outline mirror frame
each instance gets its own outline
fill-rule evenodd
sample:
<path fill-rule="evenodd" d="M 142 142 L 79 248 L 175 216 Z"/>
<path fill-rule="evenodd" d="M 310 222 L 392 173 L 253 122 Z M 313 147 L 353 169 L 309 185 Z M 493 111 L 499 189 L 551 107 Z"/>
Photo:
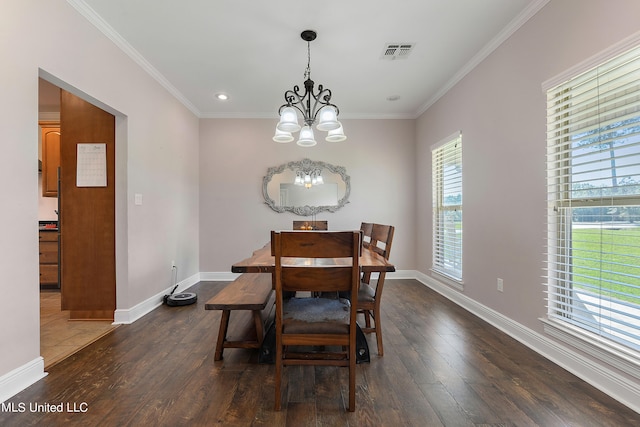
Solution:
<path fill-rule="evenodd" d="M 306 158 L 301 161 L 295 162 L 289 162 L 276 167 L 270 167 L 267 171 L 267 175 L 263 177 L 263 185 L 262 190 L 265 203 L 273 210 L 279 213 L 288 211 L 300 216 L 311 216 L 323 211 L 334 212 L 346 205 L 349 198 L 351 189 L 350 182 L 350 178 L 347 174 L 345 168 L 341 166 L 335 166 L 331 164 L 319 161 L 314 161 Z M 287 168 L 295 172 L 297 170 L 321 169 L 326 169 L 333 173 L 340 175 L 345 185 L 345 195 L 338 201 L 337 205 L 309 206 L 310 205 L 300 206 L 277 206 L 273 199 L 271 199 L 267 191 L 268 185 L 271 181 L 274 175 L 281 173 Z"/>

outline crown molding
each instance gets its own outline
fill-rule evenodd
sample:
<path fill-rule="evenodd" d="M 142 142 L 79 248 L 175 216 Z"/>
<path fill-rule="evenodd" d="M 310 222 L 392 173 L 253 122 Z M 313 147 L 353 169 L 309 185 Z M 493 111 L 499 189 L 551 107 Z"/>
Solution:
<path fill-rule="evenodd" d="M 220 113 L 206 112 L 199 115 L 199 118 L 206 119 L 260 119 L 279 120 L 278 116 L 272 112 L 270 113 Z M 384 115 L 366 114 L 346 114 L 344 115 L 340 115 L 340 120 L 413 120 L 417 117 L 412 114 L 388 114 Z"/>
<path fill-rule="evenodd" d="M 545 93 L 550 89 L 571 79 L 582 73 L 594 68 L 603 63 L 637 46 L 640 42 L 640 31 L 634 33 L 622 40 L 603 50 L 542 83 L 541 87 Z"/>
<path fill-rule="evenodd" d="M 432 97 L 424 104 L 420 108 L 413 117 L 415 120 L 425 112 L 469 73 L 483 61 L 522 26 L 551 0 L 538 0 L 533 2 L 513 20 L 495 37 L 486 45 L 464 66 Z"/>
<path fill-rule="evenodd" d="M 82 0 L 67 0 L 67 2 L 109 39 L 146 72 L 153 78 L 197 117 L 201 117 L 200 111 L 176 88 L 154 67 L 112 27 L 103 19 L 88 5 Z"/>
<path fill-rule="evenodd" d="M 60 120 L 60 113 L 58 112 L 39 112 L 39 121 L 46 122 L 59 122 Z"/>

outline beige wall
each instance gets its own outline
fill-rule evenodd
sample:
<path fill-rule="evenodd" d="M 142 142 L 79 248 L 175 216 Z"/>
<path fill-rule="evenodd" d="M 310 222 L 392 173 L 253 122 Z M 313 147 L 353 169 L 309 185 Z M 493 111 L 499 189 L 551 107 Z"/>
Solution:
<path fill-rule="evenodd" d="M 341 143 L 325 143 L 321 132 L 317 132 L 318 145 L 310 148 L 298 147 L 295 143 L 281 144 L 271 141 L 277 121 L 274 114 L 273 120 L 201 119 L 200 125 L 200 267 L 202 272 L 229 272 L 231 264 L 249 256 L 253 250 L 268 242 L 271 229 L 291 229 L 292 221 L 306 218 L 289 213 L 277 213 L 264 204 L 262 193 L 262 179 L 268 168 L 304 158 L 344 166 L 351 180 L 351 202 L 335 213 L 325 212 L 317 215 L 317 220 L 327 220 L 331 230 L 358 229 L 362 221 L 392 224 L 397 227 L 393 245 L 392 260 L 399 269 L 414 269 L 415 183 L 414 150 L 415 133 L 413 120 L 342 120 L 348 140 Z"/>

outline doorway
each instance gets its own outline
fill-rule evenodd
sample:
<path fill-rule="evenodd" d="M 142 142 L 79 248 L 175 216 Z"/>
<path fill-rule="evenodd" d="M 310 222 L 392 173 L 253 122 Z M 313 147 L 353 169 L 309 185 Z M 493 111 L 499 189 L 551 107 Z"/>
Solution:
<path fill-rule="evenodd" d="M 59 194 L 44 191 L 42 182 L 44 177 L 39 175 L 40 190 L 39 217 L 41 226 L 43 220 L 61 231 L 66 227 L 66 234 L 59 241 L 70 250 L 65 254 L 64 248 L 60 247 L 59 267 L 62 286 L 41 286 L 40 299 L 40 343 L 46 369 L 88 345 L 114 329 L 113 319 L 116 306 L 115 297 L 115 189 L 114 180 L 115 158 L 115 120 L 113 116 L 41 78 L 39 82 L 39 119 L 49 123 L 60 122 L 61 110 L 65 108 L 65 120 L 74 122 L 65 126 L 74 140 L 90 142 L 100 141 L 103 146 L 110 144 L 110 162 L 105 169 L 111 172 L 109 194 L 105 197 L 106 185 L 99 188 L 81 188 L 79 196 L 68 189 L 76 190 L 76 145 L 60 151 L 62 163 L 67 165 L 67 190 Z M 102 291 L 84 289 L 96 282 L 108 283 L 102 286 Z M 63 212 L 61 206 L 70 213 L 66 220 L 60 220 Z M 106 117 L 107 129 L 112 128 L 104 134 L 104 117 Z M 100 227 L 98 233 L 90 226 L 96 224 Z M 97 206 L 98 216 L 90 212 Z M 99 263 L 95 264 L 96 254 L 100 255 Z M 84 218 L 90 218 L 91 224 L 87 225 Z M 97 276 L 88 278 L 89 271 Z M 78 247 L 87 248 L 79 252 Z M 96 133 L 92 128 L 100 128 Z M 85 298 L 91 294 L 94 298 Z"/>

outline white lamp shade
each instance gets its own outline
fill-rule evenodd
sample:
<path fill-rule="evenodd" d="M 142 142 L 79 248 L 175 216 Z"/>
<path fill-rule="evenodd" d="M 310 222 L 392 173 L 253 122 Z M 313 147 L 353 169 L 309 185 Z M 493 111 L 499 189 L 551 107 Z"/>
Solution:
<path fill-rule="evenodd" d="M 337 113 L 336 109 L 332 106 L 325 106 L 320 110 L 319 114 L 320 116 L 318 125 L 315 127 L 319 130 L 324 131 L 330 131 L 339 128 L 340 124 L 337 120 Z"/>
<path fill-rule="evenodd" d="M 339 126 L 337 129 L 331 130 L 328 133 L 326 138 L 325 138 L 327 142 L 340 142 L 346 140 L 347 138 L 344 134 L 342 126 L 339 121 Z"/>
<path fill-rule="evenodd" d="M 287 143 L 293 141 L 294 137 L 292 136 L 291 132 L 285 132 L 280 130 L 276 128 L 275 134 L 273 138 L 272 137 L 273 141 L 281 143 Z"/>
<path fill-rule="evenodd" d="M 316 145 L 316 140 L 315 142 L 313 131 L 311 127 L 306 125 L 300 130 L 299 138 L 297 142 L 297 145 L 305 147 L 310 147 Z"/>
<path fill-rule="evenodd" d="M 277 129 L 284 132 L 297 132 L 300 128 L 298 121 L 298 117 L 296 111 L 293 107 L 286 107 L 282 109 L 280 116 L 280 120 L 277 126 Z"/>

